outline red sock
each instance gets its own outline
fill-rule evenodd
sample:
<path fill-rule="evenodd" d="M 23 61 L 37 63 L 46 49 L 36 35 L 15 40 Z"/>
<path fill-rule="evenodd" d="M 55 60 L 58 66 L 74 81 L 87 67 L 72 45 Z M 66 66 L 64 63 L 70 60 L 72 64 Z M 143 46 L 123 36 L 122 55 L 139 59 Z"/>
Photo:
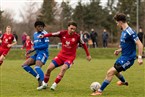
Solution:
<path fill-rule="evenodd" d="M 46 84 L 49 80 L 50 75 L 46 75 L 46 73 L 44 77 L 44 81 Z"/>
<path fill-rule="evenodd" d="M 2 65 L 3 61 L 0 61 L 0 67 Z"/>
<path fill-rule="evenodd" d="M 55 80 L 55 83 L 58 84 L 61 80 L 63 77 L 63 76 L 58 75 Z"/>

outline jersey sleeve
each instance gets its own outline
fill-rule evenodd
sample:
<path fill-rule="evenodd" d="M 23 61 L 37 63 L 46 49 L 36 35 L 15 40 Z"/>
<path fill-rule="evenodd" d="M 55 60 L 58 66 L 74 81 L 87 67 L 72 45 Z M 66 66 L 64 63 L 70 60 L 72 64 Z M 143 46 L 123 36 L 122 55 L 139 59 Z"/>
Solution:
<path fill-rule="evenodd" d="M 60 32 L 59 31 L 57 32 L 49 33 L 44 35 L 44 37 L 59 37 L 60 36 Z"/>
<path fill-rule="evenodd" d="M 131 39 L 135 41 L 135 42 L 139 39 L 137 33 L 133 30 L 131 28 L 127 30 L 126 30 L 129 35 L 131 38 Z"/>

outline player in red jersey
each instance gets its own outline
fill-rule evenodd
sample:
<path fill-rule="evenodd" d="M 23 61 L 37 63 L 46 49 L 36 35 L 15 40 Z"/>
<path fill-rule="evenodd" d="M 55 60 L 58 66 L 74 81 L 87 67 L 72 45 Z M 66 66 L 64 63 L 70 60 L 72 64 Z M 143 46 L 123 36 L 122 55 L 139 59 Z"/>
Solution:
<path fill-rule="evenodd" d="M 70 67 L 73 63 L 73 62 L 76 57 L 76 51 L 78 47 L 79 42 L 80 43 L 84 49 L 86 53 L 87 57 L 87 60 L 90 61 L 91 59 L 91 57 L 88 51 L 88 49 L 86 45 L 82 39 L 80 35 L 75 32 L 77 27 L 77 24 L 74 22 L 69 22 L 68 25 L 68 30 L 61 31 L 54 33 L 49 33 L 43 36 L 39 36 L 40 38 L 47 37 L 59 37 L 61 41 L 62 45 L 62 49 L 61 50 L 58 54 L 52 61 L 48 67 L 48 68 L 45 75 L 44 80 L 45 83 L 43 87 L 42 88 L 42 89 L 47 87 L 47 83 L 49 80 L 50 75 L 52 71 L 53 70 L 58 67 L 61 66 L 62 66 L 60 71 L 54 82 L 51 87 L 51 90 L 55 90 L 55 89 L 57 85 L 61 80 L 63 77 L 65 73 Z"/>
<path fill-rule="evenodd" d="M 32 39 L 31 41 L 29 34 L 28 36 L 27 34 L 26 39 L 26 40 L 22 48 L 21 49 L 27 48 L 26 49 L 26 53 L 30 50 L 32 49 L 33 45 Z M 29 54 L 26 54 L 26 59 L 27 59 L 31 56 Z"/>
<path fill-rule="evenodd" d="M 5 58 L 5 57 L 8 53 L 11 47 L 17 43 L 17 42 L 12 33 L 11 32 L 11 27 L 9 26 L 6 27 L 6 32 L 4 33 L 0 39 L 0 67 L 2 65 L 3 61 Z"/>

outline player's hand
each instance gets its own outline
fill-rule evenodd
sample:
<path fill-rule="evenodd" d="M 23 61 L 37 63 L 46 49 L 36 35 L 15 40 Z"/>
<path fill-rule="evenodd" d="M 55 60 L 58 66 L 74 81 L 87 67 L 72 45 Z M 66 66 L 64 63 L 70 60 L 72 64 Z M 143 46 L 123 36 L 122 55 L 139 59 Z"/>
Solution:
<path fill-rule="evenodd" d="M 138 62 L 140 66 L 141 65 L 143 64 L 143 59 L 142 58 L 138 58 Z"/>
<path fill-rule="evenodd" d="M 91 61 L 91 56 L 87 56 L 87 60 L 90 61 Z"/>
<path fill-rule="evenodd" d="M 25 55 L 27 55 L 35 51 L 36 50 L 32 49 L 28 51 L 27 51 Z"/>
<path fill-rule="evenodd" d="M 39 35 L 38 38 L 44 38 L 44 35 Z"/>
<path fill-rule="evenodd" d="M 119 49 L 114 51 L 114 55 L 118 56 L 118 54 L 122 51 Z"/>
<path fill-rule="evenodd" d="M 8 49 L 9 48 L 13 46 L 10 44 L 7 45 Z"/>

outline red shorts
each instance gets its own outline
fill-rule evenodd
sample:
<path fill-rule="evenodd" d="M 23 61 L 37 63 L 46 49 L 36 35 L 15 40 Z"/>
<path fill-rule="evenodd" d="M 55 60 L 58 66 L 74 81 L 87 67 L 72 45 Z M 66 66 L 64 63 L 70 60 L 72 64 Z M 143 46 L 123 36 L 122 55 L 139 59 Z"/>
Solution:
<path fill-rule="evenodd" d="M 6 56 L 8 53 L 10 49 L 5 49 L 1 47 L 0 48 L 0 57 L 2 55 Z"/>
<path fill-rule="evenodd" d="M 75 58 L 75 56 L 70 56 L 68 57 L 67 55 L 67 57 L 60 55 L 56 56 L 52 61 L 54 63 L 55 67 L 58 67 L 64 64 L 67 64 L 70 68 L 70 65 L 72 65 Z"/>

